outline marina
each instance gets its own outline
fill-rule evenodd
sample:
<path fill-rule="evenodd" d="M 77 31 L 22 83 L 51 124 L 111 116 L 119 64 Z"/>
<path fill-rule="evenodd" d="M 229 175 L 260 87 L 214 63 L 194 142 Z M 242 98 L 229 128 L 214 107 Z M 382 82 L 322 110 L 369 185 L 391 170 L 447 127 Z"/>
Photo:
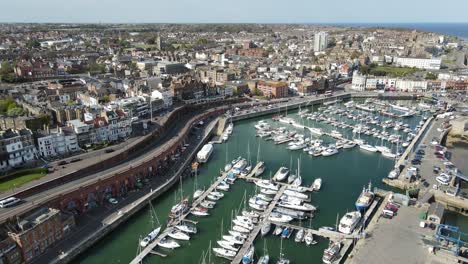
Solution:
<path fill-rule="evenodd" d="M 206 188 L 205 196 L 227 177 L 227 173 L 223 173 L 223 178 L 218 178 L 219 173 L 231 159 L 241 156 L 245 158 L 252 168 L 248 174 L 237 176 L 238 180 L 231 184 L 223 199 L 217 201 L 209 216 L 196 218 L 188 214 L 184 216 L 185 220 L 196 221 L 199 232 L 192 237 L 189 243 L 179 242 L 184 250 L 175 249 L 174 252 L 156 248 L 151 250 L 166 255 L 163 263 L 181 263 L 186 255 L 199 256 L 199 264 L 215 253 L 208 246 L 216 247 L 216 240 L 220 238 L 220 229 L 229 231 L 233 212 L 240 212 L 241 202 L 246 191 L 249 197 L 253 197 L 258 191 L 255 183 L 272 177 L 282 166 L 287 168 L 293 173 L 300 159 L 300 174 L 310 202 L 319 207 L 310 223 L 307 215 L 300 214 L 290 223 L 272 222 L 296 230 L 302 229 L 313 230 L 317 244 L 308 247 L 304 244 L 299 246 L 294 241 L 294 234 L 290 235 L 290 239 L 281 239 L 283 256 L 296 263 L 302 263 L 306 259 L 319 261 L 329 243 L 326 237 L 343 240 L 340 252 L 345 252 L 357 235 L 347 235 L 321 228 L 325 226 L 333 226 L 337 220 L 337 214 L 344 215 L 347 211 L 354 210 L 354 202 L 358 197 L 363 185 L 369 184 L 369 179 L 375 187 L 383 188 L 382 181 L 394 165 L 394 161 L 378 153 L 367 153 L 358 148 L 340 149 L 339 154 L 328 157 L 313 157 L 301 151 L 288 150 L 284 144 L 279 144 L 257 137 L 257 129 L 253 126 L 261 120 L 261 117 L 235 122 L 233 132 L 225 143 L 213 145 L 215 149 L 208 162 L 201 165 L 198 177 L 198 186 Z M 250 245 L 254 245 L 256 260 L 261 256 L 263 244 L 268 245 L 270 260 L 279 258 L 280 241 L 276 236 L 268 235 L 259 238 L 261 227 L 269 218 L 264 216 L 254 227 L 237 253 L 229 260 L 217 258 L 215 263 L 227 263 L 240 258 L 250 249 Z M 179 188 L 175 188 L 173 193 L 164 195 L 155 207 L 160 215 L 168 211 L 180 195 L 175 195 Z M 149 221 L 143 214 L 127 224 L 132 228 L 151 230 L 143 223 Z M 135 256 L 134 250 L 125 250 L 112 258 L 130 262 Z M 183 193 L 190 194 L 194 191 L 194 178 L 184 179 Z M 125 246 L 111 243 L 112 235 L 99 243 L 103 248 Z M 156 263 L 162 257 L 152 254 L 149 249 L 144 262 Z M 331 125 L 318 123 L 309 127 L 322 129 L 331 135 Z M 91 253 L 83 260 L 98 264 L 100 257 Z M 332 143 L 341 138 L 323 135 L 323 142 Z M 352 127 L 347 131 L 339 131 L 343 138 L 352 138 Z M 272 206 L 277 201 L 270 204 L 263 214 L 271 213 L 281 207 Z M 323 179 L 318 192 L 313 189 L 314 181 L 319 178 Z M 406 122 L 415 127 L 420 120 L 410 116 Z M 135 248 L 137 243 L 134 238 L 124 243 L 129 248 Z M 284 193 L 289 184 L 285 181 L 276 183 Z M 287 115 L 296 120 L 302 120 L 298 113 L 293 111 Z M 260 160 L 264 162 L 264 173 L 257 176 L 256 172 L 261 165 Z M 201 195 L 190 208 L 196 208 L 203 200 Z M 116 232 L 123 236 L 131 236 L 124 230 Z M 312 114 L 319 110 L 315 107 L 310 107 Z M 375 202 L 369 208 L 369 212 L 374 210 Z M 246 154 L 248 149 L 253 150 L 251 155 Z M 301 128 L 290 126 L 300 132 Z M 380 143 L 379 139 L 374 139 L 376 144 Z M 364 166 L 370 170 L 360 170 Z M 289 125 L 281 122 L 282 127 Z M 224 222 L 220 228 L 219 222 Z M 273 201 L 278 198 L 275 194 Z M 283 213 L 288 211 L 280 209 Z M 369 137 L 362 134 L 363 138 Z M 256 153 L 255 149 L 261 149 Z M 340 198 L 336 196 L 339 192 Z"/>

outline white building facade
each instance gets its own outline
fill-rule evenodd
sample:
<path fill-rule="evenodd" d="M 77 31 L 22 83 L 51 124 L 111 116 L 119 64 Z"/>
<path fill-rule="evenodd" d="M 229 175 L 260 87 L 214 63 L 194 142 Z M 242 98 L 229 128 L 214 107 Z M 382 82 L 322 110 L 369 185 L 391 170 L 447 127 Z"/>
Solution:
<path fill-rule="evenodd" d="M 413 68 L 414 67 L 419 69 L 438 70 L 440 69 L 441 65 L 441 59 L 433 59 L 413 58 L 404 58 L 398 57 L 400 58 L 396 58 L 395 63 L 398 66 L 405 67 L 409 67 Z"/>

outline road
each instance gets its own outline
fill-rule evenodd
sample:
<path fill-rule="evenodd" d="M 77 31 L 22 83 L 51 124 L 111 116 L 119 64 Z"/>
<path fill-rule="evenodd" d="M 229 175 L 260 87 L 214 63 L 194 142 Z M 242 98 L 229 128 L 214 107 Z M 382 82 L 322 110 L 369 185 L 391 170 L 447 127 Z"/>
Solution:
<path fill-rule="evenodd" d="M 98 177 L 94 174 L 89 175 L 50 189 L 46 191 L 25 198 L 23 203 L 11 208 L 4 208 L 0 209 L 0 222 L 3 222 L 7 219 L 26 212 L 34 208 L 39 204 L 43 204 L 61 194 L 66 194 L 79 188 L 93 183 L 100 179 L 111 177 L 116 173 L 127 170 L 151 159 L 159 155 L 170 148 L 184 136 L 189 130 L 193 121 L 183 122 L 185 120 L 179 120 L 182 122 L 177 122 L 175 126 L 166 133 L 164 135 L 159 141 L 152 143 L 153 150 L 143 151 L 144 157 L 134 155 L 127 160 L 118 165 L 100 172 Z M 211 109 L 207 112 L 212 112 L 216 110 L 216 109 Z M 133 160 L 138 157 L 137 161 Z M 195 120 L 194 116 L 191 120 Z"/>

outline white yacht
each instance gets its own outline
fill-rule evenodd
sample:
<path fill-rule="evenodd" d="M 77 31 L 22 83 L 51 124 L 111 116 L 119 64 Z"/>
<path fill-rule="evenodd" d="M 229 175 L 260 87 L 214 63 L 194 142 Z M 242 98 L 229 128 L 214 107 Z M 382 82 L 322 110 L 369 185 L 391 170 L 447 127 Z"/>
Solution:
<path fill-rule="evenodd" d="M 347 213 L 341 218 L 338 228 L 339 232 L 346 234 L 351 234 L 355 228 L 359 223 L 361 219 L 361 213 L 358 211 L 355 211 Z"/>
<path fill-rule="evenodd" d="M 261 188 L 260 191 L 261 194 L 272 195 L 274 195 L 278 192 L 275 190 L 271 189 L 267 189 Z"/>
<path fill-rule="evenodd" d="M 314 237 L 312 232 L 308 231 L 305 236 L 304 238 L 306 245 L 313 245 L 317 244 L 317 241 L 314 240 Z"/>
<path fill-rule="evenodd" d="M 268 205 L 270 202 L 264 200 L 260 198 L 255 197 L 251 197 L 249 200 L 249 204 L 254 203 L 254 204 L 263 205 Z"/>
<path fill-rule="evenodd" d="M 238 225 L 234 225 L 233 227 L 233 231 L 239 232 L 242 233 L 250 233 L 250 230 L 244 227 Z"/>
<path fill-rule="evenodd" d="M 176 241 L 170 239 L 164 238 L 157 244 L 157 245 L 162 248 L 169 249 L 174 249 L 180 247 L 180 243 L 179 245 Z"/>
<path fill-rule="evenodd" d="M 270 232 L 271 228 L 271 223 L 267 221 L 267 222 L 264 223 L 261 228 L 261 235 L 264 236 L 268 234 Z"/>
<path fill-rule="evenodd" d="M 183 232 L 177 229 L 172 229 L 168 234 L 168 236 L 174 239 L 181 240 L 186 240 L 186 241 L 190 240 L 190 236 Z"/>
<path fill-rule="evenodd" d="M 195 191 L 193 195 L 193 199 L 195 200 L 201 196 L 204 192 L 204 190 L 199 189 Z"/>
<path fill-rule="evenodd" d="M 298 210 L 305 211 L 314 211 L 317 209 L 313 205 L 306 203 L 299 204 L 290 202 L 280 201 L 278 205 L 286 208 Z"/>
<path fill-rule="evenodd" d="M 237 252 L 238 250 L 233 243 L 223 240 L 219 240 L 218 239 L 217 244 L 220 246 L 228 250 L 234 251 Z"/>
<path fill-rule="evenodd" d="M 373 146 L 369 144 L 362 144 L 361 146 L 360 144 L 360 149 L 361 149 L 371 152 L 377 152 L 377 149 Z"/>
<path fill-rule="evenodd" d="M 294 219 L 290 216 L 277 213 L 273 213 L 267 218 L 271 221 L 274 222 L 283 223 L 287 223 L 293 220 Z"/>
<path fill-rule="evenodd" d="M 197 228 L 194 226 L 189 225 L 185 224 L 181 224 L 174 227 L 186 233 L 190 233 L 194 234 L 197 233 Z"/>
<path fill-rule="evenodd" d="M 312 185 L 313 190 L 317 191 L 321 189 L 322 181 L 322 179 L 320 178 L 316 178 L 318 179 L 315 179 Z"/>
<path fill-rule="evenodd" d="M 303 193 L 302 193 L 288 189 L 287 188 L 284 192 L 284 195 L 297 198 L 302 200 L 306 200 L 310 197 L 307 194 Z"/>
<path fill-rule="evenodd" d="M 390 171 L 387 177 L 390 179 L 395 179 L 399 176 L 400 172 L 399 168 L 395 167 L 392 171 Z"/>
<path fill-rule="evenodd" d="M 265 163 L 262 161 L 258 162 L 261 164 L 258 167 L 256 173 L 255 171 L 255 176 L 257 177 L 261 175 L 261 173 L 262 175 L 265 169 Z"/>
<path fill-rule="evenodd" d="M 289 169 L 285 167 L 280 167 L 280 168 L 276 173 L 273 178 L 276 181 L 283 181 L 287 177 L 289 173 Z"/>
<path fill-rule="evenodd" d="M 158 235 L 161 229 L 161 227 L 158 227 L 149 233 L 144 239 L 140 241 L 140 245 L 143 247 L 145 247 L 155 239 Z"/>
<path fill-rule="evenodd" d="M 232 258 L 236 256 L 236 251 L 226 250 L 228 249 L 222 248 L 213 248 L 215 255 L 222 257 L 228 258 Z"/>
<path fill-rule="evenodd" d="M 272 190 L 277 191 L 279 190 L 278 186 L 273 183 L 269 180 L 261 180 L 259 181 L 255 181 L 255 184 L 260 187 L 263 188 Z"/>
<path fill-rule="evenodd" d="M 223 239 L 234 244 L 242 245 L 245 241 L 245 239 L 241 237 L 237 236 L 227 235 L 222 235 Z"/>
<path fill-rule="evenodd" d="M 334 147 L 330 147 L 332 146 L 328 147 L 325 151 L 322 152 L 322 156 L 330 156 L 334 155 L 338 153 L 338 150 Z"/>

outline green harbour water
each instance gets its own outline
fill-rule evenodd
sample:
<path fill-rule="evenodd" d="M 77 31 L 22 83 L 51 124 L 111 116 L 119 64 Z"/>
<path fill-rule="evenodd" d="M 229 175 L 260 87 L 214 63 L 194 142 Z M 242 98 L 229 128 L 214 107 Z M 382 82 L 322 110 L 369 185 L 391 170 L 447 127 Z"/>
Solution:
<path fill-rule="evenodd" d="M 234 132 L 226 143 L 216 145 L 208 163 L 202 164 L 198 178 L 198 186 L 207 188 L 225 166 L 227 157 L 228 162 L 239 156 L 246 158 L 250 155 L 250 159 L 255 165 L 258 149 L 260 154 L 259 160 L 264 160 L 267 168 L 261 177 L 266 178 L 275 173 L 280 166 L 291 167 L 292 172 L 297 169 L 297 160 L 300 159 L 303 184 L 309 186 L 315 178 L 323 178 L 322 190 L 311 194 L 311 203 L 319 208 L 311 224 L 312 228 L 318 228 L 322 226 L 335 226 L 337 217 L 355 209 L 354 204 L 363 187 L 371 181 L 374 186 L 389 190 L 381 181 L 393 167 L 393 160 L 384 157 L 380 154 L 366 152 L 357 148 L 341 150 L 337 155 L 326 157 L 312 157 L 301 150 L 291 151 L 286 149 L 287 144 L 275 145 L 273 141 L 267 141 L 256 137 L 255 123 L 263 119 L 276 126 L 284 126 L 291 130 L 295 129 L 285 124 L 273 123 L 270 115 L 241 121 L 234 123 Z M 211 241 L 212 247 L 218 247 L 216 241 L 221 239 L 221 234 L 226 235 L 231 225 L 231 215 L 241 207 L 245 192 L 248 199 L 255 191 L 255 185 L 239 179 L 231 187 L 230 191 L 225 193 L 225 197 L 217 202 L 215 208 L 210 210 L 210 217 L 190 217 L 198 222 L 198 233 L 192 236 L 189 242 L 179 242 L 181 247 L 171 251 L 160 249 L 155 250 L 168 255 L 164 258 L 151 255 L 144 259 L 144 263 L 201 263 L 203 252 L 207 252 Z M 128 221 L 76 259 L 74 263 L 128 263 L 136 256 L 139 237 L 144 237 L 151 229 L 148 206 L 135 215 Z M 328 246 L 328 240 L 319 237 L 317 245 L 308 246 L 294 242 L 294 233 L 291 238 L 283 240 L 283 254 L 294 263 L 321 263 L 322 252 Z M 180 196 L 180 183 L 153 202 L 154 208 L 161 223 L 165 223 L 171 207 Z M 279 257 L 280 247 L 280 238 L 270 234 L 263 238 L 259 237 L 255 240 L 256 262 L 263 252 L 265 242 L 270 256 L 270 263 L 276 263 Z M 182 188 L 184 196 L 193 196 L 195 177 L 183 179 Z M 401 120 L 414 128 L 421 119 L 421 115 Z M 311 121 L 303 121 L 304 125 L 324 128 L 329 132 L 333 127 Z M 211 255 L 211 263 L 229 263 L 228 261 Z M 379 144 L 378 140 L 365 136 L 361 136 L 373 144 Z M 288 113 L 288 116 L 300 120 L 296 111 Z M 309 226 L 309 219 L 294 224 Z M 325 136 L 320 137 L 326 142 L 335 141 Z M 350 129 L 344 135 L 351 138 Z M 347 123 L 351 121 L 342 117 Z"/>

